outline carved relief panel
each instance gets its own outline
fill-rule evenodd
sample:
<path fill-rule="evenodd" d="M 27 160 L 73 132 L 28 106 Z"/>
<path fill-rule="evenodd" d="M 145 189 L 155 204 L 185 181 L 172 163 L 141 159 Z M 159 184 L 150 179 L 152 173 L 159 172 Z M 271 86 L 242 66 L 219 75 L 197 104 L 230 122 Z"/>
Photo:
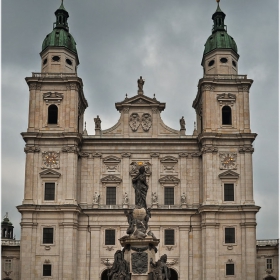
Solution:
<path fill-rule="evenodd" d="M 117 157 L 113 156 L 109 156 L 103 159 L 103 173 L 120 173 L 120 165 L 121 159 L 120 159 Z"/>
<path fill-rule="evenodd" d="M 152 172 L 151 171 L 151 163 L 147 161 L 143 161 L 139 160 L 140 161 L 132 161 L 130 165 L 130 172 L 129 172 L 132 177 L 136 176 L 137 175 L 139 171 L 138 171 L 141 166 L 143 166 L 145 167 L 145 171 L 147 176 L 150 176 Z"/>
<path fill-rule="evenodd" d="M 178 159 L 177 159 L 174 157 L 170 156 L 166 156 L 160 160 L 161 164 L 161 173 L 177 173 L 178 171 Z"/>
<path fill-rule="evenodd" d="M 141 123 L 142 130 L 145 132 L 148 132 L 150 129 L 152 125 L 152 117 L 149 113 L 145 113 L 140 117 L 141 116 L 137 113 L 132 113 L 130 116 L 129 122 L 129 126 L 130 126 L 133 132 L 136 132 L 140 126 Z"/>

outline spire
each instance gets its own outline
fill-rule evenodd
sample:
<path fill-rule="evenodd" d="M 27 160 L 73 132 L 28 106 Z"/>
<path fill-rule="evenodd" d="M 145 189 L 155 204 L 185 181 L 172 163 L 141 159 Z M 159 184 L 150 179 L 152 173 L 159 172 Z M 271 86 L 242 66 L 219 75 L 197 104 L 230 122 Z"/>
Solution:
<path fill-rule="evenodd" d="M 57 9 L 55 13 L 56 17 L 55 27 L 53 28 L 59 29 L 63 28 L 64 29 L 68 31 L 69 31 L 69 29 L 68 25 L 67 20 L 69 17 L 69 15 L 65 8 L 63 4 L 63 0 L 62 1 L 60 7 Z"/>
<path fill-rule="evenodd" d="M 217 3 L 217 8 L 215 12 L 212 16 L 212 19 L 214 23 L 213 27 L 212 32 L 213 33 L 219 30 L 220 31 L 226 31 L 226 26 L 224 24 L 224 20 L 226 15 L 221 9 L 219 5 L 220 0 L 216 0 L 218 4 Z"/>

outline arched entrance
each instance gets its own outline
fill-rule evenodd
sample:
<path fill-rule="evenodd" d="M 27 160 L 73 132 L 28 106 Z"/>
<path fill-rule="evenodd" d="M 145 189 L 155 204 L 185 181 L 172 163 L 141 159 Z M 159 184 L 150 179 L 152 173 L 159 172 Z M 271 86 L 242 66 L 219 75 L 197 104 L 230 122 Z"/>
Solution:
<path fill-rule="evenodd" d="M 111 277 L 108 277 L 108 269 L 106 269 L 102 272 L 101 276 L 101 280 L 111 280 Z"/>
<path fill-rule="evenodd" d="M 170 270 L 171 276 L 169 280 L 178 280 L 178 275 L 176 271 L 174 269 L 170 268 Z"/>
<path fill-rule="evenodd" d="M 264 278 L 264 280 L 275 280 L 277 279 L 271 276 L 267 276 L 269 277 Z"/>

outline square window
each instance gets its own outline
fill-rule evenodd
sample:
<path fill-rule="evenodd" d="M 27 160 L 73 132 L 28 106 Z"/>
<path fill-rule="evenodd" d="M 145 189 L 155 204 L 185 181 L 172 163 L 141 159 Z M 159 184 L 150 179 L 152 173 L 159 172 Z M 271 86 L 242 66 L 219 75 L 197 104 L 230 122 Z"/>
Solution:
<path fill-rule="evenodd" d="M 174 187 L 165 187 L 164 190 L 164 204 L 167 205 L 174 205 Z"/>
<path fill-rule="evenodd" d="M 53 244 L 53 228 L 43 228 L 43 244 Z"/>
<path fill-rule="evenodd" d="M 45 183 L 45 189 L 44 200 L 54 200 L 55 198 L 55 183 Z"/>
<path fill-rule="evenodd" d="M 168 230 L 165 230 L 165 235 L 164 244 L 167 245 L 175 245 L 174 230 L 170 229 L 166 229 Z"/>
<path fill-rule="evenodd" d="M 234 201 L 234 184 L 224 184 L 224 201 Z"/>
<path fill-rule="evenodd" d="M 106 190 L 106 205 L 116 205 L 116 187 L 107 187 Z"/>
<path fill-rule="evenodd" d="M 43 276 L 49 276 L 53 275 L 51 274 L 52 270 L 52 268 L 51 264 L 43 264 Z"/>
<path fill-rule="evenodd" d="M 272 269 L 272 259 L 266 259 L 266 268 L 268 269 Z"/>
<path fill-rule="evenodd" d="M 105 245 L 115 245 L 115 230 L 105 230 Z"/>
<path fill-rule="evenodd" d="M 225 243 L 235 243 L 235 228 L 225 228 Z"/>
<path fill-rule="evenodd" d="M 4 267 L 5 271 L 12 271 L 12 260 L 5 260 L 5 262 Z"/>
<path fill-rule="evenodd" d="M 234 275 L 234 264 L 226 264 L 226 275 Z"/>

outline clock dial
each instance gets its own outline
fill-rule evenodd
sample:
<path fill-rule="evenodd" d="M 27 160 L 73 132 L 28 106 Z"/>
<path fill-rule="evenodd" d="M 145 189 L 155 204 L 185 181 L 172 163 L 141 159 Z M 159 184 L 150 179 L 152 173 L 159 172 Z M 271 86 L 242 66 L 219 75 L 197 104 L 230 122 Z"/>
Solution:
<path fill-rule="evenodd" d="M 221 169 L 236 169 L 236 156 L 235 156 L 232 154 L 222 154 L 221 161 Z"/>
<path fill-rule="evenodd" d="M 43 165 L 48 168 L 59 168 L 58 163 L 59 165 L 59 153 L 57 152 L 46 152 L 44 153 L 43 154 Z"/>

